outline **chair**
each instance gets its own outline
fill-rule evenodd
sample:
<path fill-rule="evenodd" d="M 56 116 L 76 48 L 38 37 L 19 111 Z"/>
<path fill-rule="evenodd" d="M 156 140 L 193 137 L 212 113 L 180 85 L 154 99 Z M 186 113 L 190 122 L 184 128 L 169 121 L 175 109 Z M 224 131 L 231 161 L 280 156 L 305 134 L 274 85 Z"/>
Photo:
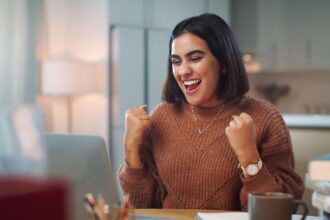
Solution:
<path fill-rule="evenodd" d="M 89 192 L 96 196 L 97 196 L 100 192 L 108 203 L 118 203 L 118 192 L 115 183 L 114 175 L 104 141 L 100 136 L 82 135 L 71 135 L 65 134 L 45 133 L 44 137 L 48 156 L 48 168 L 50 176 L 63 177 L 69 180 L 72 185 L 73 211 L 73 219 L 80 220 L 87 219 L 87 213 L 83 201 L 85 194 Z"/>
<path fill-rule="evenodd" d="M 299 128 L 289 127 L 289 129 L 292 141 L 294 156 L 295 154 L 295 166 L 296 164 L 295 170 L 304 181 L 307 171 L 308 167 L 308 163 L 310 159 L 324 155 L 330 153 L 330 128 L 307 128 L 309 127 Z M 305 188 L 303 199 L 307 204 L 309 209 L 309 215 L 318 215 L 317 209 L 311 205 L 311 195 L 313 191 L 307 188 Z"/>

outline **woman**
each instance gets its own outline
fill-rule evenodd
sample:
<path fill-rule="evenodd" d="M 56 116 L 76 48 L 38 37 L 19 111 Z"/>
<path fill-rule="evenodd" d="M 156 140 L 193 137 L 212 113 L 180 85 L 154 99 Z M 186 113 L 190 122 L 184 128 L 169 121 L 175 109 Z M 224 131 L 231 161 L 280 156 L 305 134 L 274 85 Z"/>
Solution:
<path fill-rule="evenodd" d="M 303 183 L 294 170 L 294 160 L 289 133 L 285 123 L 277 109 L 268 102 L 254 99 L 245 95 L 249 88 L 247 76 L 244 68 L 240 51 L 229 27 L 220 17 L 212 14 L 204 14 L 183 20 L 173 30 L 169 45 L 168 71 L 163 90 L 163 102 L 148 116 L 143 106 L 128 110 L 126 114 L 126 125 L 124 141 L 126 162 L 119 171 L 119 179 L 124 193 L 129 196 L 129 201 L 132 206 L 139 208 L 178 208 L 201 209 L 241 210 L 247 209 L 247 195 L 251 192 L 261 192 L 268 191 L 293 193 L 297 199 L 301 197 L 303 190 Z"/>

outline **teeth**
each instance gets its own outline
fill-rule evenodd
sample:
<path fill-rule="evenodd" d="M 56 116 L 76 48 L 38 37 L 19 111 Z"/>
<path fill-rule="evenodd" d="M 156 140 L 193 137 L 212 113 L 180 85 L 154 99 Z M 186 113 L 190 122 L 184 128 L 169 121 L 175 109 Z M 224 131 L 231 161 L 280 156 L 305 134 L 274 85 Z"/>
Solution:
<path fill-rule="evenodd" d="M 186 81 L 182 82 L 185 83 L 183 84 L 189 86 L 193 84 L 199 83 L 201 81 L 199 80 L 188 80 L 190 81 Z"/>

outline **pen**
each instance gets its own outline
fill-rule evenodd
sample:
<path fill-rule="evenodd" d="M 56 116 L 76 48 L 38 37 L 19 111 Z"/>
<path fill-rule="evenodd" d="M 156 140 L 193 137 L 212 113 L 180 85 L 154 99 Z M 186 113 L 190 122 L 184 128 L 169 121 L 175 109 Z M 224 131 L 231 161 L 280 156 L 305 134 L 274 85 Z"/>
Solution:
<path fill-rule="evenodd" d="M 109 217 L 110 213 L 110 208 L 108 204 L 106 204 L 105 203 L 103 212 L 104 216 L 104 219 L 102 220 L 109 220 L 110 215 Z"/>
<path fill-rule="evenodd" d="M 127 215 L 129 204 L 128 200 L 128 196 L 125 196 L 124 202 L 122 210 L 122 220 L 128 220 Z"/>
<path fill-rule="evenodd" d="M 98 194 L 97 201 L 97 206 L 99 210 L 101 213 L 100 212 L 102 219 L 102 220 L 106 220 L 108 219 L 109 209 L 107 205 L 106 206 L 105 201 L 102 195 L 103 194 Z"/>
<path fill-rule="evenodd" d="M 102 217 L 99 209 L 96 205 L 96 203 L 94 197 L 91 193 L 87 193 L 85 196 L 84 200 L 86 209 L 87 209 L 89 213 L 91 213 L 96 220 L 102 220 Z"/>

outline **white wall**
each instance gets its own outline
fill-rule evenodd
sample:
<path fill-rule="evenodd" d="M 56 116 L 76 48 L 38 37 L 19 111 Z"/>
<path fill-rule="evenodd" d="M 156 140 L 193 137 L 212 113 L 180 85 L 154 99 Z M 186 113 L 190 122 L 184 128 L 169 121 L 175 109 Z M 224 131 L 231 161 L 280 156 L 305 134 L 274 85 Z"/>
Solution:
<path fill-rule="evenodd" d="M 98 134 L 108 139 L 108 96 L 107 98 L 108 79 L 108 0 L 45 0 L 44 5 L 42 29 L 40 43 L 39 60 L 52 59 L 61 59 L 85 61 L 95 63 L 97 67 L 95 70 L 95 80 L 98 85 L 98 91 L 95 93 L 89 93 L 73 97 L 72 102 L 73 111 L 72 118 L 72 133 Z M 52 97 L 41 95 L 39 98 L 39 103 L 46 111 L 46 117 L 48 131 L 59 132 L 68 132 L 68 107 L 67 97 Z"/>
<path fill-rule="evenodd" d="M 96 0 L 92 1 L 88 0 L 45 0 L 45 16 L 48 29 L 48 40 L 49 56 L 54 57 L 65 57 L 91 61 L 107 61 L 108 55 L 108 0 Z"/>
<path fill-rule="evenodd" d="M 23 0 L 17 1 L 1 0 L 0 3 L 0 81 L 0 107 L 4 107 L 7 104 L 30 103 L 34 103 L 37 93 L 37 68 L 36 51 L 37 25 L 39 17 L 40 0 Z"/>

